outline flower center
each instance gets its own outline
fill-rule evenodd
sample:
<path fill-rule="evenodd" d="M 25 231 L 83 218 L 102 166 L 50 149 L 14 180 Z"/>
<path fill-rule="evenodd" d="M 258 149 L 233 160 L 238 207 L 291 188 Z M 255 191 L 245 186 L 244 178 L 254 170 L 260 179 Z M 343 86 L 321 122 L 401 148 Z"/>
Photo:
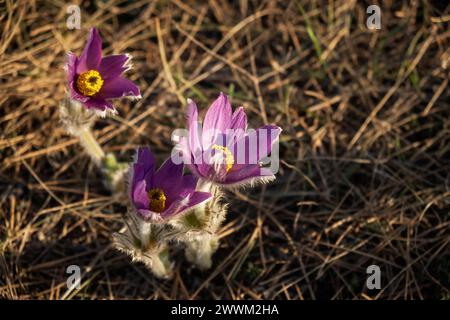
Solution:
<path fill-rule="evenodd" d="M 166 197 L 163 190 L 159 188 L 154 188 L 150 190 L 149 190 L 147 194 L 148 194 L 148 198 L 150 203 L 149 206 L 152 211 L 160 213 L 164 211 L 165 207 Z"/>
<path fill-rule="evenodd" d="M 226 172 L 228 172 L 232 167 L 235 161 L 234 157 L 229 149 L 226 147 L 215 144 L 213 146 L 212 144 L 212 149 L 221 151 L 225 156 L 225 162 L 227 166 L 226 167 Z"/>
<path fill-rule="evenodd" d="M 79 75 L 76 81 L 76 86 L 78 90 L 82 95 L 87 96 L 92 96 L 99 92 L 104 82 L 99 72 L 95 70 L 90 70 L 85 72 L 84 72 Z"/>

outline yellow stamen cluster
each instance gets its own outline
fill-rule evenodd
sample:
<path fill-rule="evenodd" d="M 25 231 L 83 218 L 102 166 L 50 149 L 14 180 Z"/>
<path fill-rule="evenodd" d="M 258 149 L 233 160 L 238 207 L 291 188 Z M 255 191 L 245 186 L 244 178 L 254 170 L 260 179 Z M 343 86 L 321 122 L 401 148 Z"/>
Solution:
<path fill-rule="evenodd" d="M 102 87 L 104 82 L 99 72 L 95 70 L 91 70 L 84 72 L 79 75 L 76 81 L 76 86 L 78 90 L 82 95 L 87 96 L 92 96 L 99 92 Z"/>
<path fill-rule="evenodd" d="M 222 151 L 225 155 L 225 162 L 227 166 L 226 168 L 226 172 L 228 172 L 232 167 L 235 161 L 234 157 L 229 149 L 226 147 L 215 144 L 212 147 L 212 149 Z"/>
<path fill-rule="evenodd" d="M 163 190 L 159 188 L 155 188 L 148 191 L 148 198 L 150 203 L 149 206 L 150 210 L 156 212 L 160 213 L 164 211 L 166 204 L 165 205 L 166 199 L 166 197 Z"/>

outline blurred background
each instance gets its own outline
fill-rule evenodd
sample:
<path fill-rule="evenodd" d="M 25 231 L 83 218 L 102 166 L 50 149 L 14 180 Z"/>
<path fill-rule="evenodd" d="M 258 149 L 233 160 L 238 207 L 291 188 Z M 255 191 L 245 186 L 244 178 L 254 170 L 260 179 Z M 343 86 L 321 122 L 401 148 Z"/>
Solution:
<path fill-rule="evenodd" d="M 0 11 L 0 297 L 8 299 L 151 299 L 450 299 L 450 118 L 448 81 L 450 7 L 447 1 L 305 1 L 301 0 L 183 1 L 32 1 L 1 0 Z M 136 146 L 149 145 L 161 161 L 170 153 L 172 130 L 185 127 L 185 98 L 193 98 L 203 113 L 220 91 L 230 95 L 234 109 L 243 104 L 253 128 L 270 122 L 284 128 L 280 140 L 280 169 L 276 181 L 263 187 L 228 192 L 229 213 L 221 233 L 223 237 L 211 270 L 202 273 L 186 263 L 181 249 L 174 249 L 175 275 L 172 281 L 157 280 L 140 264 L 131 264 L 128 257 L 112 249 L 111 234 L 121 230 L 124 207 L 102 184 L 102 176 L 75 139 L 66 133 L 59 120 L 59 105 L 65 96 L 65 74 L 63 68 L 68 50 L 80 55 L 90 27 L 97 26 L 103 39 L 104 54 L 131 53 L 134 66 L 126 75 L 140 86 L 143 99 L 115 101 L 118 116 L 98 120 L 93 130 L 106 152 L 115 152 L 121 161 L 130 161 Z M 67 266 L 78 265 L 83 272 L 80 290 L 67 291 Z M 377 264 L 381 271 L 381 290 L 369 290 L 366 285 L 368 266 Z M 379 29 L 369 29 L 377 20 L 366 9 L 373 4 L 380 5 Z M 70 29 L 74 12 L 72 5 L 79 6 L 80 29 Z"/>

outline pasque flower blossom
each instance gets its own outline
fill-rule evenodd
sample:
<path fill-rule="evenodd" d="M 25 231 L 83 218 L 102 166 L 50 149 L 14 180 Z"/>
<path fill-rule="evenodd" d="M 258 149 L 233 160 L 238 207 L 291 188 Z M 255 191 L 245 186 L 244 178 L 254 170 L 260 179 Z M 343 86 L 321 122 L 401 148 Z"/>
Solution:
<path fill-rule="evenodd" d="M 184 164 L 175 164 L 169 157 L 158 170 L 155 170 L 155 159 L 149 148 L 139 148 L 137 154 L 136 159 L 132 167 L 130 186 L 130 197 L 135 210 L 139 217 L 146 221 L 154 221 L 152 222 L 164 221 L 170 218 L 184 213 L 192 209 L 198 205 L 206 201 L 211 197 L 211 193 L 195 191 L 198 179 L 191 175 L 183 175 Z"/>
<path fill-rule="evenodd" d="M 122 77 L 122 74 L 129 69 L 129 55 L 123 54 L 102 57 L 102 41 L 98 32 L 95 28 L 91 28 L 88 40 L 82 54 L 78 57 L 72 53 L 68 53 L 67 74 L 67 78 L 71 99 L 81 102 L 87 108 L 102 112 L 109 110 L 114 112 L 114 108 L 109 100 L 125 96 L 129 96 L 140 97 L 140 91 L 138 87 L 131 81 Z"/>
<path fill-rule="evenodd" d="M 192 100 L 188 100 L 188 109 L 187 113 L 189 136 L 181 140 L 181 149 L 184 161 L 193 173 L 201 179 L 226 187 L 266 181 L 273 179 L 274 175 L 271 169 L 261 165 L 261 161 L 271 153 L 273 143 L 278 137 L 281 131 L 279 127 L 272 125 L 263 126 L 251 132 L 247 130 L 247 118 L 243 106 L 233 112 L 228 97 L 222 93 L 209 108 L 204 119 L 202 128 L 198 121 L 198 113 L 197 106 Z"/>

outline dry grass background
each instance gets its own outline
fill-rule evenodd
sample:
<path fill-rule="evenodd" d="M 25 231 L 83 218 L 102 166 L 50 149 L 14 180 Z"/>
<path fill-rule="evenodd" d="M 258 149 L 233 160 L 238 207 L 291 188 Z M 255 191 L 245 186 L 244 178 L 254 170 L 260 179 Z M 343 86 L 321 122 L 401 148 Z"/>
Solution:
<path fill-rule="evenodd" d="M 81 2 L 82 30 L 68 30 L 65 26 L 67 1 L 1 1 L 0 13 L 0 296 L 9 299 L 120 299 L 143 298 L 214 299 L 403 299 L 450 298 L 450 156 L 450 117 L 448 83 L 450 7 L 443 1 L 382 1 L 382 30 L 370 31 L 365 27 L 367 1 L 255 1 L 126 1 L 110 0 Z M 58 107 L 65 94 L 64 64 L 66 51 L 81 52 L 90 26 L 97 26 L 103 38 L 105 54 L 128 52 L 134 56 L 134 69 L 127 75 L 140 85 L 144 98 L 137 102 L 117 101 L 118 117 L 99 120 L 94 132 L 107 152 L 116 152 L 121 160 L 129 160 L 135 147 L 148 143 L 162 161 L 171 149 L 170 135 L 174 128 L 184 128 L 185 97 L 194 98 L 203 110 L 221 90 L 231 95 L 233 106 L 245 105 L 252 128 L 267 122 L 279 124 L 284 130 L 280 142 L 281 167 L 277 180 L 268 186 L 229 193 L 230 213 L 222 231 L 223 240 L 210 271 L 202 273 L 188 266 L 180 249 L 174 251 L 176 270 L 173 281 L 157 281 L 140 265 L 132 265 L 127 257 L 111 248 L 110 235 L 122 227 L 121 213 L 126 209 L 103 186 L 100 174 L 74 139 L 66 134 L 58 121 Z M 83 270 L 82 289 L 71 292 L 66 289 L 66 266 L 78 264 Z M 365 285 L 367 265 L 378 264 L 382 271 L 382 290 L 368 291 Z"/>

